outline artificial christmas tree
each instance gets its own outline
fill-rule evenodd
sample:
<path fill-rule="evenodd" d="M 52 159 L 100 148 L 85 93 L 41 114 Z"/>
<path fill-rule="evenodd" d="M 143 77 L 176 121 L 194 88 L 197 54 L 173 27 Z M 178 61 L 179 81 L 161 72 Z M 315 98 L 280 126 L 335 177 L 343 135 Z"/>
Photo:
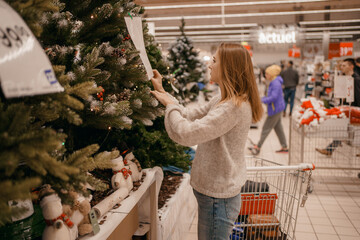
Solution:
<path fill-rule="evenodd" d="M 182 19 L 180 28 L 181 36 L 177 38 L 176 42 L 168 48 L 169 52 L 168 60 L 170 65 L 170 70 L 172 79 L 172 84 L 175 86 L 173 94 L 176 96 L 180 103 L 185 104 L 195 100 L 199 94 L 199 90 L 198 83 L 206 84 L 205 76 L 206 68 L 205 64 L 198 58 L 198 52 L 195 50 L 191 40 L 186 36 L 185 31 L 185 23 L 184 19 Z"/>
<path fill-rule="evenodd" d="M 0 218 L 0 226 L 11 220 L 11 217 L 19 213 L 19 209 L 9 207 L 8 201 L 29 198 L 31 189 L 39 186 L 44 183 L 49 183 L 62 197 L 66 197 L 66 191 L 60 191 L 64 189 L 77 191 L 89 195 L 84 186 L 89 183 L 95 187 L 104 188 L 104 185 L 87 173 L 97 167 L 104 168 L 112 167 L 110 160 L 118 155 L 118 151 L 106 152 L 93 156 L 98 151 L 99 147 L 94 145 L 73 152 L 66 149 L 64 129 L 56 127 L 61 123 L 81 124 L 82 120 L 77 112 L 83 109 L 84 105 L 81 99 L 87 99 L 90 95 L 102 90 L 89 81 L 85 81 L 78 84 L 69 85 L 71 78 L 64 74 L 67 66 L 53 66 L 58 80 L 65 88 L 65 92 L 39 96 L 5 99 L 4 95 L 1 95 L 0 114 L 1 123 L 0 128 L 1 148 L 0 161 L 1 165 L 0 169 L 1 173 L 0 184 L 5 190 L 1 193 L 0 202 L 1 211 Z M 41 31 L 39 23 L 45 12 L 56 11 L 48 14 L 57 14 L 58 6 L 54 5 L 53 1 L 31 1 L 27 2 L 19 1 L 11 1 L 11 5 L 29 21 L 33 31 L 40 36 Z M 91 80 L 97 71 L 96 67 L 100 60 L 90 62 L 95 58 L 88 57 L 89 61 L 84 60 L 82 68 L 87 74 L 80 75 L 86 80 Z M 96 55 L 96 51 L 92 51 L 90 55 Z"/>
<path fill-rule="evenodd" d="M 96 65 L 99 70 L 93 80 L 94 84 L 103 88 L 97 95 L 89 98 L 81 117 L 84 121 L 80 127 L 71 126 L 69 136 L 73 136 L 67 141 L 69 149 L 75 149 L 87 146 L 90 143 L 99 143 L 102 150 L 109 151 L 115 147 L 119 148 L 127 141 L 143 167 L 170 165 L 180 165 L 185 169 L 189 166 L 188 158 L 184 153 L 185 148 L 179 146 L 168 138 L 163 124 L 152 125 L 154 121 L 158 122 L 157 117 L 163 115 L 163 108 L 159 106 L 157 100 L 149 93 L 151 84 L 145 74 L 145 70 L 126 27 L 124 17 L 135 16 L 141 14 L 143 10 L 131 1 L 104 1 L 100 3 L 84 3 L 80 1 L 65 1 L 65 6 L 59 15 L 54 13 L 44 20 L 43 42 L 46 48 L 51 50 L 49 56 L 52 60 L 66 66 L 68 71 L 66 75 L 72 77 L 71 85 L 75 85 L 78 81 L 82 82 L 82 76 L 79 81 L 77 77 L 84 66 L 74 67 L 83 61 L 83 55 L 88 54 L 95 48 L 99 50 L 97 56 L 104 59 L 103 63 Z M 152 66 L 164 74 L 168 71 L 159 50 L 144 22 L 143 26 L 145 46 Z M 141 136 L 148 135 L 156 131 L 157 139 L 163 142 L 160 150 L 152 138 Z M 69 127 L 63 126 L 57 126 L 63 129 Z M 140 135 L 142 141 L 137 141 Z M 164 148 L 166 144 L 170 148 Z M 156 154 L 148 154 L 152 151 Z M 58 32 L 58 36 L 53 35 Z"/>
<path fill-rule="evenodd" d="M 29 198 L 30 189 L 45 183 L 50 184 L 64 203 L 71 203 L 69 190 L 88 196 L 87 186 L 102 191 L 108 186 L 95 177 L 102 175 L 95 172 L 99 169 L 110 169 L 112 165 L 110 160 L 116 158 L 120 153 L 113 148 L 120 148 L 125 141 L 129 141 L 135 154 L 140 153 L 138 157 L 139 161 L 148 163 L 145 167 L 161 165 L 177 164 L 186 169 L 189 163 L 183 147 L 177 145 L 168 138 L 161 120 L 155 118 L 163 114 L 163 109 L 149 93 L 151 84 L 147 79 L 143 66 L 129 36 L 125 25 L 124 16 L 141 14 L 142 10 L 131 1 L 108 1 L 100 3 L 95 1 L 67 1 L 63 2 L 43 1 L 9 1 L 12 6 L 23 15 L 39 38 L 42 45 L 51 62 L 58 81 L 65 90 L 60 93 L 18 98 L 9 100 L 1 96 L 0 117 L 1 121 L 0 130 L 1 145 L 0 170 L 3 174 L 0 180 L 0 185 L 9 191 L 3 191 L 0 204 L 1 209 L 0 224 L 4 224 L 14 212 L 7 205 L 8 200 Z M 151 36 L 147 35 L 145 26 L 145 46 L 151 55 L 149 59 L 153 67 L 166 72 L 166 67 L 162 60 L 161 55 Z M 139 135 L 144 135 L 142 143 L 133 143 L 133 139 L 139 139 Z M 154 121 L 162 123 L 151 127 Z M 144 154 L 154 148 L 153 154 Z M 161 156 L 158 162 L 156 156 Z"/>

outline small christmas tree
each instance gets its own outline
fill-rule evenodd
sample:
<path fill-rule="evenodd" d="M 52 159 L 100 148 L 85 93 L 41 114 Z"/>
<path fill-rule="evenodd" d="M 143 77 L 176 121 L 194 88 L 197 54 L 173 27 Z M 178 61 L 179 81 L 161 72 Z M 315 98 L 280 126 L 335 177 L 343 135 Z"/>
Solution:
<path fill-rule="evenodd" d="M 180 103 L 188 103 L 195 100 L 197 98 L 199 91 L 198 83 L 205 83 L 205 77 L 206 67 L 198 58 L 198 52 L 194 48 L 192 42 L 186 35 L 184 30 L 185 24 L 184 18 L 182 19 L 180 28 L 181 36 L 177 38 L 176 43 L 169 47 L 169 53 L 168 60 L 170 64 L 170 68 L 172 80 L 173 85 L 177 88 L 174 93 Z"/>

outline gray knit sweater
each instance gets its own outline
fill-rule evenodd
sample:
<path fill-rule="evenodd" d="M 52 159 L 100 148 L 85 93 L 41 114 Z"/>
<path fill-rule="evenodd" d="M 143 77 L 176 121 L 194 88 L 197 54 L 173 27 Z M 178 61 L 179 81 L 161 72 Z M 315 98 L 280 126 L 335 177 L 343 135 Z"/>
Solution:
<path fill-rule="evenodd" d="M 246 180 L 246 163 L 244 157 L 244 150 L 252 118 L 251 105 L 247 102 L 242 103 L 239 108 L 230 101 L 218 104 L 220 100 L 220 96 L 216 96 L 208 103 L 202 107 L 190 110 L 178 104 L 171 104 L 167 105 L 165 113 L 165 127 L 170 138 L 174 141 L 185 146 L 191 146 L 198 145 L 195 157 L 192 164 L 191 177 L 191 186 L 197 191 L 205 195 L 217 198 L 228 198 L 233 197 L 240 193 L 241 188 Z"/>

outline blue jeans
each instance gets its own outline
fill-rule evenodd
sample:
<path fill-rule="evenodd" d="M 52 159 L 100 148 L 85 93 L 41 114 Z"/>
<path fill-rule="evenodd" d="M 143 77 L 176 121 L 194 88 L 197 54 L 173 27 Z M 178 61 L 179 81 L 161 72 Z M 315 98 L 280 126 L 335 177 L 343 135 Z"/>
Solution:
<path fill-rule="evenodd" d="M 341 141 L 337 140 L 333 140 L 333 142 L 326 147 L 326 149 L 327 151 L 332 153 L 337 147 L 341 145 Z"/>
<path fill-rule="evenodd" d="M 228 240 L 236 219 L 239 214 L 241 206 L 241 196 L 239 193 L 237 196 L 230 198 L 215 198 L 204 195 L 194 190 L 194 193 L 198 203 L 198 240 Z"/>
<path fill-rule="evenodd" d="M 287 106 L 289 99 L 290 97 L 290 115 L 292 112 L 292 108 L 293 110 L 295 96 L 296 88 L 284 88 L 283 93 L 284 91 L 284 95 L 285 107 L 284 112 L 286 112 Z"/>

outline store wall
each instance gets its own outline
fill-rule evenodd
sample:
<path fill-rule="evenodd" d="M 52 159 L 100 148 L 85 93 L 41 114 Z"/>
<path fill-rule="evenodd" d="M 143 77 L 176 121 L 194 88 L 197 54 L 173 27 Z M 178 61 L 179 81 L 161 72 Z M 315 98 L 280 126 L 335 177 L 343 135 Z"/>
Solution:
<path fill-rule="evenodd" d="M 282 60 L 290 60 L 292 59 L 288 57 L 288 51 L 292 46 L 292 44 L 252 44 L 252 48 L 254 65 L 257 65 L 261 67 L 264 67 L 271 64 L 280 64 L 281 59 Z"/>
<path fill-rule="evenodd" d="M 252 48 L 254 65 L 261 67 L 265 67 L 271 64 L 280 64 L 280 60 L 293 60 L 294 62 L 301 61 L 300 59 L 296 59 L 288 57 L 288 50 L 293 46 L 290 44 L 277 44 L 269 45 L 271 44 L 263 45 L 255 43 L 250 44 Z M 323 55 L 322 50 L 322 42 L 315 42 L 313 43 L 305 43 L 302 54 L 305 59 L 309 59 L 313 60 L 316 55 Z M 211 56 L 216 53 L 215 52 L 219 44 L 209 43 L 194 43 L 194 47 L 201 52 L 200 54 L 202 58 L 204 55 Z M 353 55 L 349 57 L 360 57 L 360 42 L 356 41 L 355 40 L 353 48 Z M 163 44 L 162 48 L 164 53 L 168 47 L 168 44 Z"/>
<path fill-rule="evenodd" d="M 283 60 L 290 60 L 290 58 L 288 56 L 288 52 L 287 50 L 285 51 L 271 51 L 263 52 L 253 51 L 253 61 L 254 65 L 257 65 L 261 67 L 264 67 L 268 65 L 275 64 L 280 64 L 280 61 Z"/>

